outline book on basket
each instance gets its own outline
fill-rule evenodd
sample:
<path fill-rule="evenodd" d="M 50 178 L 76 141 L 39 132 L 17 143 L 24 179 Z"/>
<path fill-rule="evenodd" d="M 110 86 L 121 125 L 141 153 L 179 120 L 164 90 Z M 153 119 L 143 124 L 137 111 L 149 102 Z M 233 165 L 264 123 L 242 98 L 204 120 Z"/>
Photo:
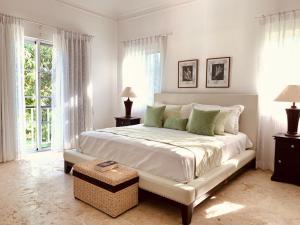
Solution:
<path fill-rule="evenodd" d="M 111 161 L 107 161 L 97 164 L 95 167 L 96 170 L 102 172 L 108 171 L 118 167 L 118 166 L 117 162 L 113 161 L 109 160 Z"/>

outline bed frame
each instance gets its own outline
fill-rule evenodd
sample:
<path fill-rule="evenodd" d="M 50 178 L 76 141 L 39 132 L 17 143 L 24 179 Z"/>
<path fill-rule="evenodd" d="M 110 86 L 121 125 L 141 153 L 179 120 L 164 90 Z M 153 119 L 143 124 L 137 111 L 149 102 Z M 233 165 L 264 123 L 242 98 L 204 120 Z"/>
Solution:
<path fill-rule="evenodd" d="M 143 171 L 138 171 L 140 180 L 139 183 L 139 194 L 141 198 L 149 196 L 153 196 L 161 198 L 169 202 L 177 207 L 181 210 L 182 220 L 182 225 L 190 225 L 194 207 L 203 202 L 222 187 L 228 182 L 248 169 L 255 168 L 255 154 L 258 125 L 258 96 L 251 94 L 218 94 L 180 93 L 164 93 L 155 95 L 155 102 L 159 102 L 167 104 L 187 104 L 192 103 L 213 104 L 227 106 L 239 104 L 244 105 L 245 109 L 240 118 L 240 131 L 246 133 L 253 143 L 253 149 L 245 151 L 229 160 L 221 166 L 216 168 L 204 175 L 186 184 L 180 183 L 160 177 L 152 175 Z M 75 163 L 95 159 L 94 157 L 83 154 L 75 150 L 64 151 L 65 169 L 65 173 L 69 173 Z"/>

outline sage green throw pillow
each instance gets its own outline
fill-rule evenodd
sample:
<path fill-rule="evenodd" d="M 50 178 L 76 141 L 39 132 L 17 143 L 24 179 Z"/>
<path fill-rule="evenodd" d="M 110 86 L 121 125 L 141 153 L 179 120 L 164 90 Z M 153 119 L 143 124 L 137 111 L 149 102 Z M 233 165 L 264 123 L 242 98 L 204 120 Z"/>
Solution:
<path fill-rule="evenodd" d="M 185 131 L 186 130 L 186 126 L 188 121 L 188 119 L 183 119 L 175 117 L 169 117 L 169 119 L 168 117 L 164 123 L 164 128 L 179 130 Z"/>
<path fill-rule="evenodd" d="M 201 135 L 214 136 L 214 131 L 217 115 L 219 114 L 220 110 L 209 111 L 205 111 L 194 109 L 193 110 L 190 119 L 188 128 L 188 132 L 197 134 Z"/>
<path fill-rule="evenodd" d="M 157 107 L 147 106 L 147 109 L 145 113 L 144 120 L 144 126 L 154 127 L 158 127 L 161 128 L 163 124 L 164 113 L 166 106 Z"/>

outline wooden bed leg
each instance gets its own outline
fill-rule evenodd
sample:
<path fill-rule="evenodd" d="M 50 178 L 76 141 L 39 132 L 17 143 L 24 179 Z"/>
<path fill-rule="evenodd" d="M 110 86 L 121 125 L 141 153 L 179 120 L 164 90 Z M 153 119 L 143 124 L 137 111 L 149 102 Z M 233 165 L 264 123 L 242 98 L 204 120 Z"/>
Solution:
<path fill-rule="evenodd" d="M 64 161 L 64 171 L 66 174 L 70 173 L 73 166 L 73 164 L 67 161 Z"/>
<path fill-rule="evenodd" d="M 255 159 L 251 161 L 250 166 L 251 169 L 256 170 L 256 159 Z"/>
<path fill-rule="evenodd" d="M 189 225 L 191 222 L 193 211 L 193 206 L 192 204 L 190 205 L 181 205 L 181 210 L 182 220 L 182 224 L 185 225 Z"/>

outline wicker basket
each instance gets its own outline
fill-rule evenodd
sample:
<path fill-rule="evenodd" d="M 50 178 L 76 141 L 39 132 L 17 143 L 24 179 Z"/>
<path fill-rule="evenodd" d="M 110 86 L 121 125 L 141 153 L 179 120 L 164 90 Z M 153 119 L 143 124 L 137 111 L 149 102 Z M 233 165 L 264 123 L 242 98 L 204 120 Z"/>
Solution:
<path fill-rule="evenodd" d="M 74 181 L 74 197 L 87 203 L 113 217 L 116 217 L 126 211 L 138 204 L 138 175 L 136 171 L 130 168 L 120 165 L 115 169 L 104 172 L 99 172 L 94 169 L 95 165 L 101 162 L 100 160 L 94 160 L 74 165 L 73 171 Z"/>

